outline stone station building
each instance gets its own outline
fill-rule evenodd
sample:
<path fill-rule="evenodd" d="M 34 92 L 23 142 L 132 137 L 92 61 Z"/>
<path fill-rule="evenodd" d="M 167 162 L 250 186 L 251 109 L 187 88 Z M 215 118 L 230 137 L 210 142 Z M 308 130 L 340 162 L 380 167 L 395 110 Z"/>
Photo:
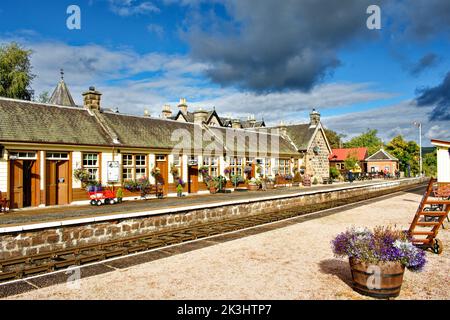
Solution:
<path fill-rule="evenodd" d="M 157 118 L 148 116 L 126 115 L 101 106 L 101 93 L 92 87 L 83 94 L 84 106 L 76 106 L 65 82 L 62 78 L 48 104 L 4 98 L 0 98 L 0 192 L 10 200 L 12 208 L 48 206 L 86 202 L 88 197 L 82 183 L 73 177 L 76 169 L 88 170 L 91 180 L 118 188 L 126 181 L 149 177 L 151 183 L 155 182 L 150 173 L 155 166 L 160 169 L 164 183 L 164 194 L 176 194 L 176 185 L 170 169 L 176 167 L 185 184 L 184 193 L 206 192 L 206 186 L 198 172 L 199 167 L 207 166 L 211 176 L 225 175 L 225 168 L 231 169 L 232 173 L 243 175 L 245 166 L 262 166 L 262 176 L 293 175 L 294 167 L 303 168 L 304 172 L 320 182 L 329 175 L 329 155 L 331 151 L 317 111 L 310 113 L 310 124 L 282 125 L 270 128 L 260 121 L 235 121 L 219 117 L 216 111 L 210 112 L 199 110 L 188 113 L 185 99 L 179 106 L 180 112 L 174 117 L 170 116 Z M 125 190 L 124 198 L 136 196 Z"/>

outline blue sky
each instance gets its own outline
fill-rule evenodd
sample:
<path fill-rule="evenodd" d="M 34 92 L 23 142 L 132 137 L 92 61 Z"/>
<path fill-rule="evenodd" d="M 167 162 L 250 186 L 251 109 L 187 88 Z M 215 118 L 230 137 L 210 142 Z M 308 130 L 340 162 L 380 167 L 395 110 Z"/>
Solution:
<path fill-rule="evenodd" d="M 0 43 L 15 41 L 34 51 L 32 63 L 37 77 L 32 85 L 37 93 L 53 90 L 59 78 L 59 68 L 65 68 L 65 78 L 76 101 L 81 104 L 81 92 L 94 84 L 103 94 L 103 106 L 119 107 L 122 112 L 140 114 L 147 108 L 154 117 L 158 115 L 163 104 L 170 103 L 175 110 L 178 98 L 187 97 L 191 109 L 215 107 L 223 115 L 246 117 L 253 114 L 269 123 L 305 121 L 311 108 L 319 108 L 325 125 L 350 137 L 368 128 L 376 128 L 385 141 L 400 133 L 411 139 L 417 139 L 417 134 L 411 122 L 418 119 L 424 123 L 425 138 L 450 138 L 449 120 L 445 117 L 431 121 L 429 115 L 436 110 L 433 105 L 416 106 L 416 89 L 439 86 L 450 69 L 448 54 L 450 47 L 449 35 L 450 7 L 443 0 L 415 1 L 413 5 L 400 1 L 394 5 L 384 1 L 371 1 L 379 4 L 382 12 L 382 30 L 366 30 L 365 0 L 348 2 L 348 7 L 338 7 L 335 1 L 318 0 L 323 6 L 309 4 L 305 1 L 259 1 L 258 5 L 250 0 L 211 1 L 193 0 L 106 0 L 64 1 L 2 0 L 0 4 Z M 67 7 L 74 4 L 81 8 L 81 30 L 70 30 L 66 27 Z M 436 28 L 426 23 L 431 20 Z"/>

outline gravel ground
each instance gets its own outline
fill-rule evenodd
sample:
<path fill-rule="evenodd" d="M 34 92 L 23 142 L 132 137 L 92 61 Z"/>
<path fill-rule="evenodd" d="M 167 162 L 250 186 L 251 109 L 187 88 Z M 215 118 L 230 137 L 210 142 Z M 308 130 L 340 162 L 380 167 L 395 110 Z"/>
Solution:
<path fill-rule="evenodd" d="M 340 232 L 351 226 L 395 225 L 407 229 L 422 196 L 414 193 L 403 193 L 397 196 L 357 208 L 350 209 L 337 214 L 297 224 L 267 232 L 172 256 L 159 260 L 81 280 L 79 289 L 69 288 L 65 284 L 49 287 L 10 298 L 13 299 L 370 299 L 351 290 L 351 277 L 347 260 L 334 259 L 330 246 L 331 239 Z M 399 299 L 450 299 L 450 237 L 449 230 L 440 229 L 439 237 L 444 243 L 444 251 L 440 256 L 427 252 L 428 264 L 422 273 L 405 272 L 404 281 Z"/>

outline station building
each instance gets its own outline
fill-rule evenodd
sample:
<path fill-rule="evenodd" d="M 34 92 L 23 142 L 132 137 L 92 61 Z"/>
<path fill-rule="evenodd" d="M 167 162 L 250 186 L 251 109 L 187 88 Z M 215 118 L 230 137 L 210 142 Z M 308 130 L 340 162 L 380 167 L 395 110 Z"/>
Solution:
<path fill-rule="evenodd" d="M 329 175 L 329 156 L 331 150 L 317 111 L 310 113 L 310 123 L 294 125 L 282 125 L 270 128 L 265 126 L 264 121 L 237 121 L 219 117 L 216 112 L 195 111 L 189 114 L 181 111 L 188 108 L 186 101 L 182 99 L 177 116 L 149 117 L 123 114 L 101 106 L 101 94 L 93 86 L 83 94 L 84 106 L 76 106 L 67 86 L 62 78 L 48 104 L 4 98 L 0 98 L 0 190 L 10 201 L 12 208 L 19 208 L 83 203 L 89 199 L 81 182 L 74 178 L 74 170 L 81 169 L 88 171 L 90 180 L 117 188 L 123 185 L 124 181 L 149 177 L 150 182 L 155 183 L 149 172 L 156 167 L 161 171 L 165 194 L 176 194 L 176 184 L 170 172 L 173 167 L 178 168 L 180 176 L 185 182 L 184 191 L 191 193 L 206 192 L 206 186 L 198 172 L 198 167 L 207 166 L 211 176 L 225 175 L 225 169 L 231 169 L 231 174 L 244 175 L 244 167 L 251 166 L 253 175 L 255 166 L 262 166 L 264 176 L 294 174 L 294 167 L 302 167 L 306 173 L 320 182 Z M 125 197 L 136 196 L 125 190 Z"/>

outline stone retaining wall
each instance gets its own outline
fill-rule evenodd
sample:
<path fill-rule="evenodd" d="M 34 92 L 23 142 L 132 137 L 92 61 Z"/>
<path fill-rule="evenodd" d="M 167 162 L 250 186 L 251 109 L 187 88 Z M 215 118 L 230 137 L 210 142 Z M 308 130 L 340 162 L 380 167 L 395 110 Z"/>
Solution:
<path fill-rule="evenodd" d="M 207 209 L 184 211 L 173 213 L 131 218 L 102 222 L 95 222 L 69 226 L 11 233 L 0 234 L 0 260 L 25 255 L 44 253 L 50 251 L 90 244 L 167 229 L 227 218 L 248 216 L 276 210 L 283 210 L 301 207 L 301 206 L 337 200 L 341 200 L 360 195 L 373 193 L 382 189 L 387 190 L 420 183 L 419 179 L 410 179 L 369 186 L 333 191 L 321 191 L 308 195 L 294 195 L 287 198 L 258 201 L 251 200 L 247 203 L 222 206 L 218 207 L 213 204 Z M 415 214 L 411 211 L 411 217 Z"/>

